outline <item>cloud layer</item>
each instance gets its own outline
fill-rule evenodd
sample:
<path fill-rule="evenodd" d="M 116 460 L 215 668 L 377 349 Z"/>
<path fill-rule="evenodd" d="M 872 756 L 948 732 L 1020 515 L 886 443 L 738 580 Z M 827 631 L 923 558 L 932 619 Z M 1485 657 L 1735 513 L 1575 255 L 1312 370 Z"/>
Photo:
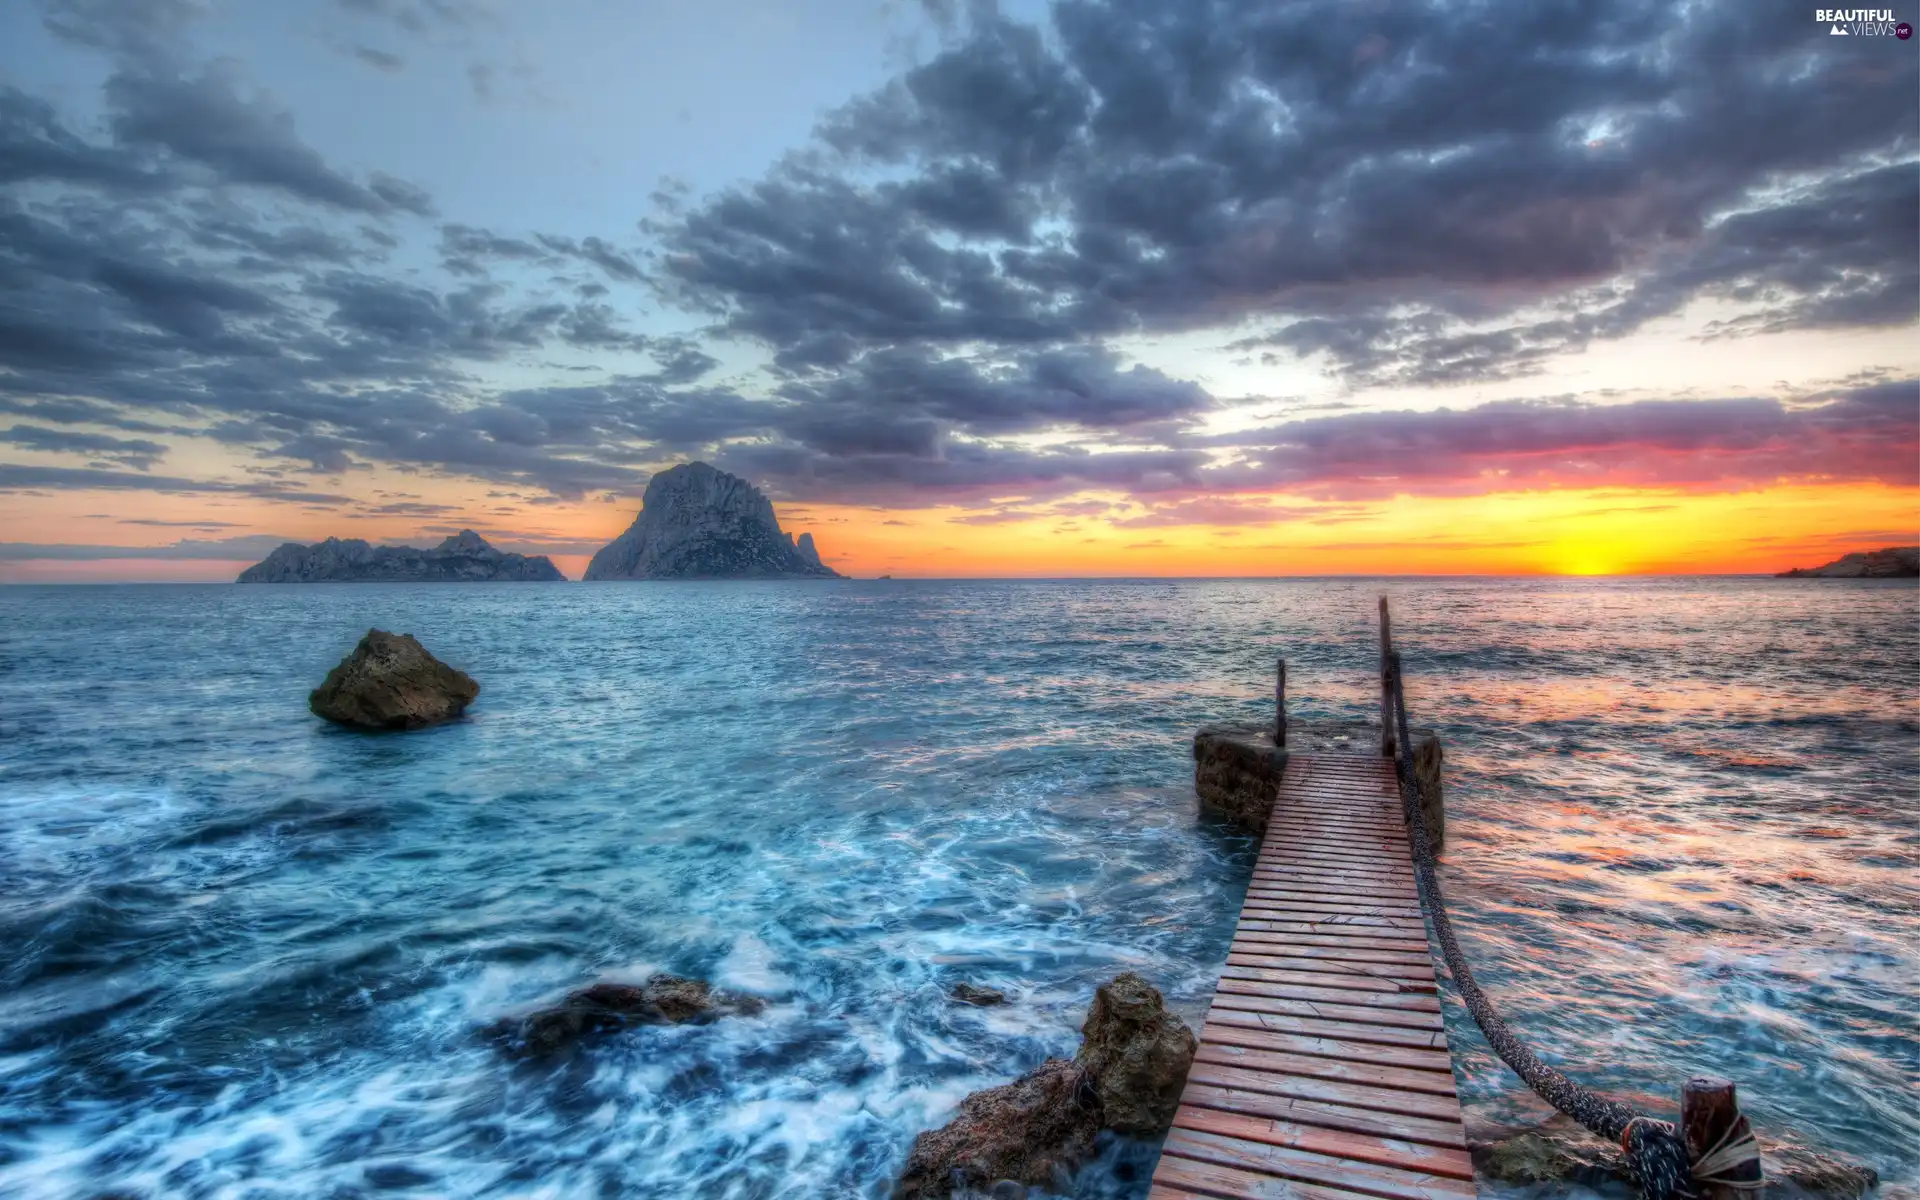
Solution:
<path fill-rule="evenodd" d="M 566 499 L 636 491 L 656 464 L 697 453 L 793 497 L 888 505 L 1046 503 L 1088 489 L 1131 494 L 1146 506 L 1135 526 L 1334 518 L 1253 497 L 1274 490 L 1325 501 L 1592 484 L 1731 489 L 1810 479 L 1916 483 L 1916 383 L 1893 377 L 1814 397 L 1456 402 L 1429 412 L 1367 411 L 1367 389 L 1503 382 L 1711 301 L 1710 338 L 1912 325 L 1920 311 L 1919 72 L 1904 43 L 1829 45 L 1804 16 L 1735 2 L 1568 4 L 1059 0 L 1043 28 L 1019 24 L 986 4 L 937 6 L 945 37 L 927 60 L 824 118 L 813 140 L 753 182 L 637 217 L 635 231 L 498 230 L 471 223 L 414 181 L 328 162 L 249 64 L 199 54 L 186 0 L 54 0 L 46 28 L 104 62 L 97 123 L 0 84 L 0 429 L 0 488 L 237 492 L 292 503 L 345 504 L 365 466 L 478 480 Z M 1323 366 L 1362 407 L 1225 435 L 1206 432 L 1239 401 L 1123 355 L 1124 338 L 1209 335 L 1222 353 Z M 354 31 L 341 52 L 388 72 L 495 19 L 465 0 L 333 0 Z M 248 480 L 160 473 L 181 443 L 215 443 L 255 472 Z M 638 314 L 663 308 L 699 334 L 643 330 Z"/>

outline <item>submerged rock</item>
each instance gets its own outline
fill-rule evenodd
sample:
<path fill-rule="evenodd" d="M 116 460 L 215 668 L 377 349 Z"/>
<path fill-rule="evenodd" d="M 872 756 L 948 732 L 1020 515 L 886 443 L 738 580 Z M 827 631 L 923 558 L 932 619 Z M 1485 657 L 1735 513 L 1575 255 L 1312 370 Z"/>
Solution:
<path fill-rule="evenodd" d="M 1166 1011 L 1161 994 L 1137 974 L 1125 973 L 1098 990 L 1083 1029 L 1082 1044 L 1074 1060 L 1050 1059 L 1011 1083 L 973 1093 L 963 1101 L 953 1121 L 916 1138 L 894 1192 L 895 1200 L 932 1200 L 970 1189 L 1017 1195 L 1026 1184 L 1066 1191 L 1073 1171 L 1091 1154 L 1096 1136 L 1104 1129 L 1140 1136 L 1157 1136 L 1169 1127 L 1197 1043 L 1190 1029 Z"/>
<path fill-rule="evenodd" d="M 956 1002 L 982 1007 L 999 1005 L 1005 1003 L 1006 999 L 1004 992 L 996 989 L 978 986 L 965 982 L 954 984 L 949 993 L 949 997 Z"/>
<path fill-rule="evenodd" d="M 411 634 L 394 634 L 372 628 L 342 662 L 335 666 L 309 698 L 310 711 L 331 722 L 370 729 L 412 729 L 458 718 L 481 691 L 473 678 L 433 657 Z"/>
<path fill-rule="evenodd" d="M 583 577 L 587 580 L 793 578 L 840 578 L 839 573 L 822 563 L 809 533 L 796 539 L 782 531 L 770 500 L 748 482 L 700 461 L 677 466 L 653 476 L 645 491 L 641 510 L 629 528 L 594 555 Z"/>
<path fill-rule="evenodd" d="M 504 1018 L 486 1027 L 485 1035 L 511 1053 L 525 1057 L 544 1057 L 568 1048 L 587 1036 L 610 1032 L 633 1025 L 704 1023 L 730 1015 L 753 1015 L 763 1010 L 764 1001 L 754 996 L 712 989 L 704 982 L 665 974 L 651 977 L 640 985 L 603 982 L 570 993 L 560 1005 L 521 1016 Z"/>
<path fill-rule="evenodd" d="M 1105 1126 L 1119 1132 L 1149 1137 L 1170 1127 L 1198 1042 L 1186 1025 L 1166 1010 L 1162 995 L 1139 975 L 1128 971 L 1098 989 L 1082 1030 L 1083 1041 L 1076 1059 L 1093 1079 Z"/>
<path fill-rule="evenodd" d="M 1568 1117 L 1556 1113 L 1536 1126 L 1519 1128 L 1470 1123 L 1466 1135 L 1477 1173 L 1488 1178 L 1516 1185 L 1551 1182 L 1572 1182 L 1592 1186 L 1613 1182 L 1634 1182 L 1619 1147 L 1593 1135 Z M 1811 1195 L 1834 1200 L 1859 1200 L 1878 1184 L 1877 1172 L 1871 1167 L 1846 1162 L 1794 1144 L 1759 1137 L 1767 1185 L 1751 1195 L 1757 1200 L 1790 1200 Z"/>

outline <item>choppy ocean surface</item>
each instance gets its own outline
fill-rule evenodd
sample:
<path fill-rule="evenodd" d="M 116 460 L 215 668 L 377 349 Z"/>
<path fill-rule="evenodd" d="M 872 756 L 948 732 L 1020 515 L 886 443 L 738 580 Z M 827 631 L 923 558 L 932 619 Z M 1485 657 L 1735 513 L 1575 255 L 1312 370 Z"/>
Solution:
<path fill-rule="evenodd" d="M 1443 878 L 1471 960 L 1511 1021 L 1549 1058 L 1588 1082 L 1665 1104 L 1693 1072 L 1732 1076 L 1760 1128 L 1874 1164 L 1893 1182 L 1920 1175 L 1920 590 L 1876 580 L 1409 580 L 0 588 L 0 1197 L 881 1197 L 917 1131 L 944 1121 L 962 1095 L 1073 1049 L 1091 989 L 1122 969 L 1142 971 L 1198 1026 L 1249 875 L 1253 844 L 1194 811 L 1189 735 L 1203 721 L 1267 715 L 1273 656 L 1285 653 L 1298 717 L 1372 715 L 1375 595 L 1392 596 L 1413 716 L 1447 741 L 1449 842 Z M 517 1065 L 475 1038 L 476 1025 L 600 978 L 638 979 L 662 969 L 769 996 L 763 1016 L 619 1034 L 562 1067 Z M 306 693 L 370 625 L 410 633 L 484 685 L 468 721 L 410 735 L 365 736 L 328 727 L 305 711 Z M 1495 1118 L 1521 1111 L 1520 1087 L 1452 1005 L 1446 1013 L 1469 1110 Z M 1143 1197 L 1154 1146 L 1115 1142 L 1079 1182 L 1081 1196 Z M 944 995 L 960 979 L 1009 991 L 1006 1008 L 955 1007 Z"/>

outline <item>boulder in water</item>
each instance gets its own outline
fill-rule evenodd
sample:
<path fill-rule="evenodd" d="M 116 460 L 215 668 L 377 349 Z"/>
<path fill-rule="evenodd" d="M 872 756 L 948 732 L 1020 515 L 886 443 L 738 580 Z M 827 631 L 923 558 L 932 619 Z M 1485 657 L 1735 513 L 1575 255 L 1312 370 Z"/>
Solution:
<path fill-rule="evenodd" d="M 320 686 L 310 694 L 309 707 L 316 715 L 336 723 L 370 729 L 412 729 L 458 718 L 479 693 L 481 687 L 469 676 L 432 656 L 411 634 L 395 634 L 372 628 L 349 655 L 330 671 Z"/>
<path fill-rule="evenodd" d="M 729 1015 L 753 1015 L 765 1007 L 759 997 L 714 989 L 702 981 L 664 974 L 653 976 L 640 985 L 603 982 L 570 993 L 560 1005 L 518 1017 L 505 1018 L 490 1025 L 484 1032 L 509 1052 L 524 1057 L 544 1057 L 566 1049 L 590 1035 L 611 1032 L 632 1025 L 704 1023 Z"/>
<path fill-rule="evenodd" d="M 949 997 L 956 1002 L 982 1007 L 999 1005 L 1005 1003 L 1006 999 L 1005 993 L 997 989 L 979 986 L 966 982 L 960 982 L 953 985 L 949 992 Z"/>

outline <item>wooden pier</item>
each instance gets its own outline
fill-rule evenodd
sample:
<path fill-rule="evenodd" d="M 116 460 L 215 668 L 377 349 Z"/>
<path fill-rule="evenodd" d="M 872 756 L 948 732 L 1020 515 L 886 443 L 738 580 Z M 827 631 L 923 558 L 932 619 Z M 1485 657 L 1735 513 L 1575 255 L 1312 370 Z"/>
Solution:
<path fill-rule="evenodd" d="M 1682 1089 L 1676 1123 L 1588 1088 L 1543 1061 L 1500 1018 L 1458 945 L 1434 864 L 1444 842 L 1442 748 L 1435 732 L 1409 725 L 1401 655 L 1393 646 L 1387 599 L 1380 598 L 1380 723 L 1320 722 L 1308 739 L 1289 735 L 1286 660 L 1278 662 L 1273 723 L 1209 726 L 1194 736 L 1195 786 L 1203 804 L 1263 838 L 1240 917 L 1151 1185 L 1152 1200 L 1456 1200 L 1477 1195 L 1441 1010 L 1436 963 L 1449 972 L 1449 987 L 1502 1061 L 1540 1097 L 1597 1138 L 1622 1145 L 1627 1168 L 1645 1200 L 1729 1200 L 1767 1185 L 1762 1153 L 1730 1080 L 1696 1075 Z"/>
<path fill-rule="evenodd" d="M 1456 1200 L 1477 1195 L 1441 1012 L 1432 950 L 1417 890 L 1388 722 L 1371 752 L 1289 752 L 1282 663 L 1266 769 L 1256 748 L 1239 785 L 1271 789 L 1261 850 L 1181 1100 L 1152 1181 L 1152 1200 L 1297 1197 L 1303 1200 Z M 1383 715 L 1399 681 L 1388 674 L 1383 600 Z"/>

